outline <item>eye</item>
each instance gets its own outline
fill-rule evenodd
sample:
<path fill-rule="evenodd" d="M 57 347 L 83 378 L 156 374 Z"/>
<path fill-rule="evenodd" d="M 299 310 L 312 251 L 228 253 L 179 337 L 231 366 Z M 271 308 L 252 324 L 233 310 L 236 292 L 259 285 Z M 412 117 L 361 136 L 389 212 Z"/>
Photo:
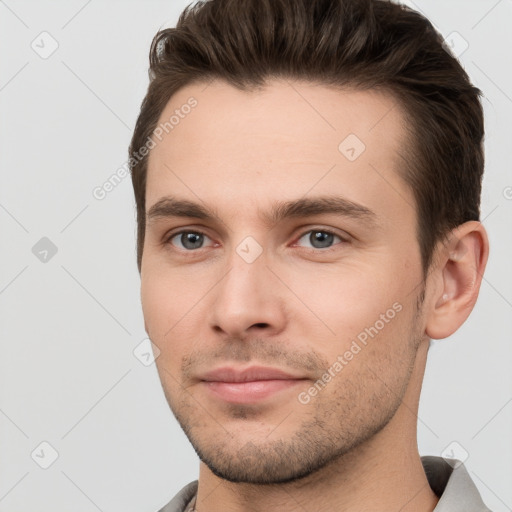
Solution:
<path fill-rule="evenodd" d="M 298 239 L 298 243 L 299 242 L 304 239 L 311 244 L 313 249 L 326 249 L 328 250 L 332 248 L 333 241 L 336 237 L 340 242 L 346 242 L 347 240 L 343 239 L 338 235 L 328 230 L 322 229 L 314 229 L 306 232 Z"/>
<path fill-rule="evenodd" d="M 164 242 L 186 252 L 192 252 L 198 249 L 204 248 L 205 239 L 212 241 L 206 234 L 200 231 L 185 230 L 171 234 Z M 340 242 L 347 242 L 347 240 L 329 230 L 323 229 L 314 229 L 303 233 L 296 243 L 300 245 L 300 242 L 304 239 L 311 244 L 308 248 L 314 250 L 323 249 L 322 253 L 330 250 L 334 250 L 333 246 L 336 238 Z"/>
<path fill-rule="evenodd" d="M 167 238 L 166 242 L 180 249 L 187 251 L 192 251 L 196 249 L 201 249 L 205 238 L 210 240 L 208 236 L 201 232 L 197 231 L 182 231 L 173 234 Z M 177 243 L 172 242 L 176 239 Z"/>

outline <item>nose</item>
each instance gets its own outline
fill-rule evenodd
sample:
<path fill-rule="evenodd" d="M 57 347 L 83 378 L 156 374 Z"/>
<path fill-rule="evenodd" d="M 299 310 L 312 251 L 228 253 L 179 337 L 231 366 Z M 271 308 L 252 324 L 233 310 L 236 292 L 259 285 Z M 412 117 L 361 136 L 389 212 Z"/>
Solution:
<path fill-rule="evenodd" d="M 269 268 L 268 260 L 264 251 L 255 261 L 248 262 L 234 250 L 224 269 L 223 276 L 212 291 L 209 311 L 211 328 L 220 334 L 230 337 L 244 337 L 251 333 L 261 332 L 267 335 L 276 335 L 283 331 L 286 322 L 285 293 L 284 286 L 276 276 L 274 269 Z"/>

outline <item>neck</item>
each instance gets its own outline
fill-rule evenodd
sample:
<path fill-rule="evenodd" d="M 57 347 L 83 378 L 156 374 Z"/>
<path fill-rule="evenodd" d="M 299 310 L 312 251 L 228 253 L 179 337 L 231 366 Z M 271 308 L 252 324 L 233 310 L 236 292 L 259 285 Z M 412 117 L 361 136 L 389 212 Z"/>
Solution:
<path fill-rule="evenodd" d="M 364 510 L 415 512 L 432 512 L 439 500 L 429 486 L 418 451 L 416 435 L 419 395 L 428 345 L 428 341 L 419 348 L 415 368 L 408 388 L 401 404 L 391 421 L 376 435 L 315 473 L 299 480 L 282 484 L 259 485 L 229 482 L 214 475 L 206 465 L 201 462 L 196 507 L 197 512 L 270 512 L 277 511 L 282 512 L 325 511 L 354 512 Z"/>

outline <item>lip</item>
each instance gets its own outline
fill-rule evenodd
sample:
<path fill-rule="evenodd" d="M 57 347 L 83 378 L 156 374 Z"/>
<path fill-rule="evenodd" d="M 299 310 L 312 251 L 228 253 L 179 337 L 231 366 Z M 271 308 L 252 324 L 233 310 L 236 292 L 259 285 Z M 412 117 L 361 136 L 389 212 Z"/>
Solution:
<path fill-rule="evenodd" d="M 239 369 L 232 367 L 223 367 L 204 373 L 198 377 L 202 380 L 212 382 L 227 382 L 236 383 L 252 381 L 269 380 L 281 380 L 300 379 L 304 377 L 296 376 L 276 368 L 259 366 L 254 366 L 243 369 Z"/>
<path fill-rule="evenodd" d="M 237 369 L 233 367 L 223 367 L 205 373 L 200 376 L 203 385 L 215 396 L 225 401 L 233 403 L 251 403 L 263 400 L 277 393 L 294 387 L 307 379 L 301 376 L 293 375 L 277 368 L 254 366 L 243 369 Z"/>

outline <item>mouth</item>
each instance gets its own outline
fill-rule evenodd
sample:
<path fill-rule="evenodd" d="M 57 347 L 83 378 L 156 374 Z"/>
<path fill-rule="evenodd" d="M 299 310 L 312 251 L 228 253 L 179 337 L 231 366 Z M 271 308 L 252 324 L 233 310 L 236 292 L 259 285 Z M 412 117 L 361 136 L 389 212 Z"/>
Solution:
<path fill-rule="evenodd" d="M 241 404 L 259 402 L 276 394 L 293 388 L 309 379 L 302 376 L 292 374 L 276 368 L 253 366 L 242 370 L 232 367 L 223 367 L 206 373 L 200 376 L 201 384 L 215 397 L 227 402 Z"/>

